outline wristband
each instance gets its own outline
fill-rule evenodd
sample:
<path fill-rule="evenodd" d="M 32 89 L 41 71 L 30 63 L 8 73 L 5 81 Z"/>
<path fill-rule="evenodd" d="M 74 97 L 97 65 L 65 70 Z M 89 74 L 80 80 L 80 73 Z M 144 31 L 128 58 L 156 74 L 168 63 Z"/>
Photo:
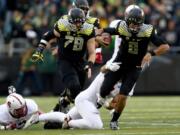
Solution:
<path fill-rule="evenodd" d="M 90 68 L 94 67 L 93 66 L 93 62 L 89 61 L 88 62 L 89 69 Z"/>
<path fill-rule="evenodd" d="M 44 49 L 45 48 L 41 46 L 37 46 L 39 47 L 35 50 L 38 52 L 42 53 Z"/>

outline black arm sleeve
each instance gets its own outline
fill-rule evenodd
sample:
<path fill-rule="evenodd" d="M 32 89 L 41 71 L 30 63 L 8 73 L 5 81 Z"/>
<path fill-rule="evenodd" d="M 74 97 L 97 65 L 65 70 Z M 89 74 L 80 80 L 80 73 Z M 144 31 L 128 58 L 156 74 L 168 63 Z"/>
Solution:
<path fill-rule="evenodd" d="M 55 36 L 53 30 L 52 30 L 50 31 L 49 31 L 43 35 L 40 41 L 40 44 L 44 45 L 45 47 L 47 43 L 48 42 L 52 39 L 57 37 Z"/>
<path fill-rule="evenodd" d="M 156 31 L 154 27 L 152 33 L 151 38 L 151 42 L 156 46 L 160 46 L 162 44 L 166 44 L 168 43 L 164 40 L 159 36 L 158 36 Z"/>
<path fill-rule="evenodd" d="M 95 28 L 101 29 L 100 28 L 99 20 L 97 18 L 94 24 Z"/>
<path fill-rule="evenodd" d="M 109 33 L 111 35 L 118 35 L 118 31 L 117 33 L 116 28 L 111 28 L 107 27 L 109 28 L 104 28 L 103 31 Z"/>

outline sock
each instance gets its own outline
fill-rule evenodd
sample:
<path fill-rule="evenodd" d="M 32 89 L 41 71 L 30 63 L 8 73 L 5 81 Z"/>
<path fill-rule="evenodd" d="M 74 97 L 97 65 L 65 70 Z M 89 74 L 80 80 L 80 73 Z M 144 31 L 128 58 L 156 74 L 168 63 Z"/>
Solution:
<path fill-rule="evenodd" d="M 120 117 L 120 113 L 115 111 L 114 110 L 113 116 L 111 120 L 111 122 L 118 121 L 119 117 Z"/>
<path fill-rule="evenodd" d="M 48 121 L 55 122 L 63 122 L 66 115 L 64 113 L 58 112 L 48 112 L 50 113 L 45 113 L 40 115 L 39 117 L 39 121 L 42 122 Z"/>

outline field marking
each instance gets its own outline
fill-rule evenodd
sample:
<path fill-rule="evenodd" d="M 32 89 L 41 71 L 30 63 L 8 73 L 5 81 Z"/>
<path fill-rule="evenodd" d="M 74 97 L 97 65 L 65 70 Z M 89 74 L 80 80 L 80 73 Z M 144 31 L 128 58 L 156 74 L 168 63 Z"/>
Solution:
<path fill-rule="evenodd" d="M 135 125 L 133 124 L 140 125 L 149 125 L 158 126 L 156 125 L 161 126 L 176 126 L 174 127 L 180 126 L 180 123 L 166 123 L 162 122 L 164 123 L 160 122 L 156 122 L 158 123 L 152 122 L 120 122 L 122 125 L 122 123 L 128 125 Z"/>
<path fill-rule="evenodd" d="M 155 132 L 149 133 L 151 132 L 136 133 L 121 133 L 121 130 L 116 130 L 117 131 L 113 133 L 113 132 L 110 134 L 108 133 L 99 133 L 101 134 L 97 133 L 93 134 L 92 133 L 88 134 L 80 134 L 82 135 L 113 135 L 111 134 L 117 135 L 154 135 L 161 134 L 165 134 L 172 135 L 170 134 L 175 135 L 176 134 L 180 135 L 180 132 Z M 116 132 L 118 131 L 118 133 Z"/>

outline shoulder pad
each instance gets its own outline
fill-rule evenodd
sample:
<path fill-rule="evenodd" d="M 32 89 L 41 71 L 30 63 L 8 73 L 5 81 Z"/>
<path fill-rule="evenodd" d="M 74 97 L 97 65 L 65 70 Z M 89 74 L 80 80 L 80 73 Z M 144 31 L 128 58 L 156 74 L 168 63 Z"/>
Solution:
<path fill-rule="evenodd" d="M 60 17 L 62 18 L 60 19 L 68 19 L 68 15 L 64 15 Z"/>
<path fill-rule="evenodd" d="M 125 36 L 131 36 L 131 34 L 132 33 L 128 32 L 127 26 L 125 22 L 126 21 L 121 21 L 117 29 L 118 29 L 119 34 Z"/>
<path fill-rule="evenodd" d="M 61 31 L 69 31 L 70 30 L 69 23 L 67 19 L 59 19 L 57 23 L 58 30 Z"/>
<path fill-rule="evenodd" d="M 83 26 L 80 31 L 79 33 L 84 34 L 89 36 L 90 35 L 91 35 L 94 29 L 94 25 L 90 24 L 85 22 L 83 25 Z"/>
<path fill-rule="evenodd" d="M 139 37 L 150 37 L 152 33 L 153 29 L 153 26 L 148 24 L 147 26 L 147 24 L 143 24 L 138 34 L 136 35 Z"/>
<path fill-rule="evenodd" d="M 98 21 L 98 18 L 92 17 L 87 17 L 86 20 L 86 22 L 90 24 L 94 24 L 96 21 L 97 19 Z"/>
<path fill-rule="evenodd" d="M 116 28 L 118 23 L 121 23 L 119 22 L 123 20 L 118 19 L 120 20 L 113 20 L 109 25 L 109 27 Z"/>
<path fill-rule="evenodd" d="M 29 113 L 32 113 L 38 111 L 38 106 L 36 102 L 34 100 L 30 99 L 25 99 L 26 101 L 27 106 Z"/>

